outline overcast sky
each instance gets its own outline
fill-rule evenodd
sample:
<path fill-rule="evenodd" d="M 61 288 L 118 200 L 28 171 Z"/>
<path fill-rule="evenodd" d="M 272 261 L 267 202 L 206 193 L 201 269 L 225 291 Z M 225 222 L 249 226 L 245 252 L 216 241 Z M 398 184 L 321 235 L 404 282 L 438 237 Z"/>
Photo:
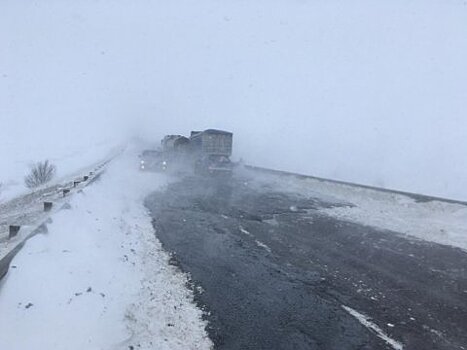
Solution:
<path fill-rule="evenodd" d="M 32 145 L 45 138 L 51 148 L 110 139 L 123 139 L 139 135 L 156 143 L 166 133 L 189 133 L 191 129 L 221 128 L 235 132 L 236 156 L 254 164 L 334 178 L 450 197 L 467 199 L 467 8 L 466 1 L 430 0 L 355 1 L 281 0 L 51 1 L 1 0 L 0 8 L 0 143 Z"/>

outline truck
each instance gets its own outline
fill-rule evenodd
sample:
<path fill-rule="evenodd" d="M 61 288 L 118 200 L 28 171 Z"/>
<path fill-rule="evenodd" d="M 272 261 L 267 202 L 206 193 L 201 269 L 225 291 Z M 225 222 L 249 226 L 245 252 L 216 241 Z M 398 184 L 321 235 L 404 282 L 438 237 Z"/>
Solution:
<path fill-rule="evenodd" d="M 161 146 L 156 150 L 146 150 L 141 153 L 139 157 L 140 159 L 140 170 L 149 171 L 163 171 L 178 172 L 183 171 L 189 157 L 190 147 L 190 142 L 189 138 L 179 135 L 166 135 L 161 141 Z"/>
<path fill-rule="evenodd" d="M 185 137 L 181 135 L 166 135 L 161 142 L 162 150 L 163 152 L 167 153 L 171 153 L 175 155 L 180 154 L 186 153 L 189 149 L 190 139 Z"/>
<path fill-rule="evenodd" d="M 203 131 L 192 131 L 190 137 L 191 152 L 194 162 L 194 171 L 198 174 L 225 175 L 230 175 L 232 172 L 232 164 L 230 160 L 233 144 L 233 134 L 230 132 L 212 129 L 210 129 Z"/>
<path fill-rule="evenodd" d="M 230 132 L 212 129 L 201 131 L 192 131 L 189 137 L 178 135 L 166 135 L 161 142 L 161 147 L 157 150 L 145 150 L 140 156 L 140 170 L 166 171 L 178 173 L 195 172 L 195 174 L 208 175 L 231 175 L 233 167 L 230 158 L 232 153 L 233 139 L 233 134 Z"/>
<path fill-rule="evenodd" d="M 164 163 L 163 159 L 162 150 L 145 150 L 139 155 L 140 163 L 140 171 L 152 171 L 165 170 L 166 163 Z"/>

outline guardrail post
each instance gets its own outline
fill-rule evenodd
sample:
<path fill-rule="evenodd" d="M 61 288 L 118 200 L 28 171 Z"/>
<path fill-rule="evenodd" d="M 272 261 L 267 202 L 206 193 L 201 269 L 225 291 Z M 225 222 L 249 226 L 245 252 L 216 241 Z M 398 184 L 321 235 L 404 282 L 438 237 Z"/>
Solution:
<path fill-rule="evenodd" d="M 63 197 L 65 197 L 70 191 L 70 189 L 63 189 Z"/>
<path fill-rule="evenodd" d="M 73 183 L 73 187 L 75 187 L 81 182 L 79 181 L 74 181 Z"/>
<path fill-rule="evenodd" d="M 9 228 L 9 239 L 13 238 L 13 237 L 17 236 L 18 233 L 21 227 L 22 226 L 16 225 L 10 225 Z"/>
<path fill-rule="evenodd" d="M 44 212 L 48 212 L 51 211 L 52 207 L 53 207 L 53 203 L 51 202 L 45 202 L 43 203 L 44 205 Z"/>

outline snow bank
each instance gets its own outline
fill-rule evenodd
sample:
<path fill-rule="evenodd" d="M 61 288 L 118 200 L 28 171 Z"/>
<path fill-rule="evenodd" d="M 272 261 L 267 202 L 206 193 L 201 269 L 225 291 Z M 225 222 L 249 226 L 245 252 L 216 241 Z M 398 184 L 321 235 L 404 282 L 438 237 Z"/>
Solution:
<path fill-rule="evenodd" d="M 0 349 L 128 349 L 132 347 L 146 349 L 208 349 L 212 344 L 206 335 L 202 312 L 194 306 L 192 293 L 185 286 L 187 277 L 168 264 L 168 257 L 155 237 L 150 219 L 141 201 L 147 193 L 164 185 L 167 180 L 162 176 L 138 173 L 135 154 L 128 152 L 111 165 L 101 181 L 71 199 L 72 209 L 59 212 L 53 219 L 48 234 L 36 236 L 28 242 L 12 263 L 12 268 L 0 287 Z"/>
<path fill-rule="evenodd" d="M 442 244 L 454 246 L 467 250 L 467 206 L 460 204 L 451 203 L 440 201 L 418 202 L 412 198 L 404 195 L 342 184 L 316 180 L 311 178 L 305 179 L 300 179 L 290 176 L 254 175 L 260 182 L 264 182 L 275 188 L 311 197 L 317 197 L 340 203 L 348 203 L 348 206 L 320 209 L 319 212 L 336 218 L 382 229 L 400 233 L 413 237 Z"/>
<path fill-rule="evenodd" d="M 358 191 L 345 198 L 357 206 L 326 209 L 322 209 L 321 212 L 343 220 L 347 220 L 405 234 L 425 240 L 447 245 L 457 246 L 467 251 L 467 206 L 439 201 L 418 202 L 408 197 L 400 195 L 382 196 L 371 196 L 364 198 Z"/>

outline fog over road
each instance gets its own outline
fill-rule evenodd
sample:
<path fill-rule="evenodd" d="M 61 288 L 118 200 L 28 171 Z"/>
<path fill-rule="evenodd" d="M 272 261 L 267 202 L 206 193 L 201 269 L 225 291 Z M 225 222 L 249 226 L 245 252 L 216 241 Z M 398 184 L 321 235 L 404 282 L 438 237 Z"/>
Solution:
<path fill-rule="evenodd" d="M 155 192 L 147 197 L 146 204 L 151 213 L 157 236 L 166 250 L 173 253 L 173 263 L 190 274 L 194 283 L 197 302 L 207 310 L 208 332 L 217 349 L 463 349 L 467 343 L 467 254 L 459 249 L 419 240 L 409 239 L 400 234 L 338 220 L 318 212 L 319 208 L 349 205 L 329 198 L 311 197 L 280 191 L 271 184 L 256 181 L 251 173 L 245 172 L 226 180 L 186 177 L 172 183 L 163 192 Z"/>

